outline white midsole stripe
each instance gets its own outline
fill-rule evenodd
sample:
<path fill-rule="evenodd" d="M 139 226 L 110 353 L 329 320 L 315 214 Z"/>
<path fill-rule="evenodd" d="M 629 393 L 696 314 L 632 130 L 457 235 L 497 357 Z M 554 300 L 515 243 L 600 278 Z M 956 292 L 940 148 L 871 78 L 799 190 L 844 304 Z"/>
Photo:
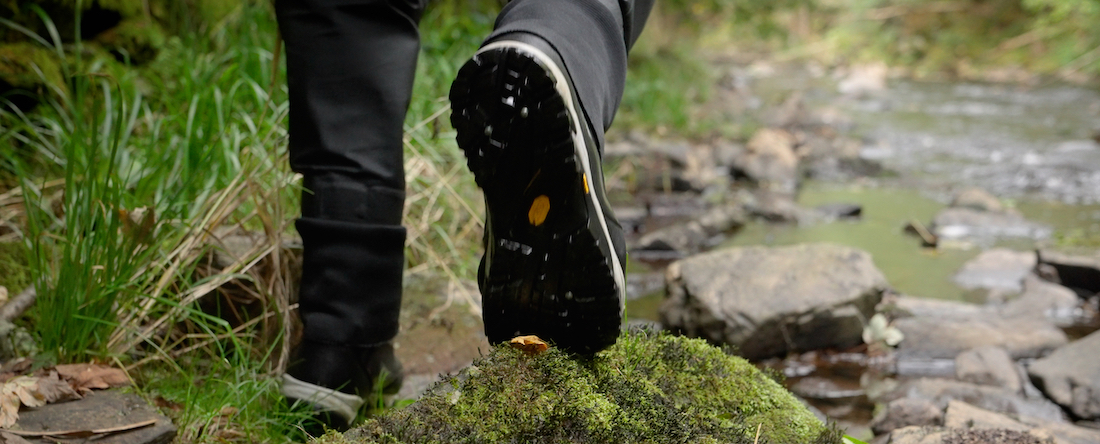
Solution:
<path fill-rule="evenodd" d="M 333 412 L 345 418 L 349 424 L 355 420 L 358 411 L 365 402 L 361 397 L 305 382 L 284 373 L 281 391 L 283 395 L 289 398 L 298 399 L 308 402 L 316 406 L 319 410 Z"/>
<path fill-rule="evenodd" d="M 572 135 L 574 150 L 580 156 L 583 169 L 585 173 L 584 179 L 587 183 L 588 189 L 593 191 L 588 194 L 593 204 L 606 242 L 611 253 L 613 272 L 614 278 L 619 292 L 620 318 L 625 310 L 625 287 L 623 266 L 618 259 L 601 206 L 595 192 L 595 188 L 592 182 L 592 172 L 589 166 L 589 157 L 581 126 L 584 122 L 582 116 L 574 115 L 574 104 L 565 76 L 551 58 L 536 47 L 525 43 L 505 40 L 492 43 L 482 48 L 479 53 L 498 48 L 515 48 L 529 53 L 542 62 L 544 66 L 548 68 L 555 79 L 555 88 L 564 101 L 568 112 L 572 115 L 574 128 Z"/>

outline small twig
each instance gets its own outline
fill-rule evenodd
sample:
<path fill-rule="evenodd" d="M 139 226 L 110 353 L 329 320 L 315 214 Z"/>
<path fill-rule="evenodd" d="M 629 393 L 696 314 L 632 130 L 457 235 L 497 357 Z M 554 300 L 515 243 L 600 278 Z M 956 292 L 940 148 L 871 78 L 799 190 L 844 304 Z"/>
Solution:
<path fill-rule="evenodd" d="M 922 239 L 925 245 L 934 247 L 937 245 L 938 241 L 937 237 L 934 234 L 927 230 L 925 226 L 920 222 L 914 219 L 910 223 L 914 230 Z"/>
<path fill-rule="evenodd" d="M 5 303 L 0 309 L 0 319 L 9 322 L 16 318 L 26 311 L 35 302 L 37 294 L 33 285 L 24 290 L 14 298 Z"/>
<path fill-rule="evenodd" d="M 757 444 L 759 441 L 760 436 L 762 427 L 763 424 L 761 422 L 758 426 L 758 427 L 754 441 L 754 444 Z"/>

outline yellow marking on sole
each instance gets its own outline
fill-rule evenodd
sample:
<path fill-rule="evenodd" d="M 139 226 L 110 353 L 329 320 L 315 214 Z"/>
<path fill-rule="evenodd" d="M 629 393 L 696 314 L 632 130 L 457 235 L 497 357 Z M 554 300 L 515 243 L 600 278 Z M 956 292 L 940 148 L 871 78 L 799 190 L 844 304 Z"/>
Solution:
<path fill-rule="evenodd" d="M 544 195 L 541 195 L 535 198 L 528 212 L 529 223 L 534 226 L 539 226 L 544 223 L 550 209 L 550 202 L 548 196 Z"/>
<path fill-rule="evenodd" d="M 582 174 L 582 176 L 584 187 L 585 194 L 589 194 L 590 190 L 589 189 L 588 182 L 586 174 Z"/>

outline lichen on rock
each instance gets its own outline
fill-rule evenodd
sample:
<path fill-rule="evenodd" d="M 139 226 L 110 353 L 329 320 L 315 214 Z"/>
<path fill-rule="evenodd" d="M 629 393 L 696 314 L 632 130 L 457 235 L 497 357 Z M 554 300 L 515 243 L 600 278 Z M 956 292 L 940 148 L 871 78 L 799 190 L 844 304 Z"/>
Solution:
<path fill-rule="evenodd" d="M 635 332 L 622 336 L 616 345 L 592 358 L 580 358 L 555 348 L 533 356 L 507 346 L 498 346 L 467 369 L 434 385 L 419 401 L 403 409 L 389 411 L 343 434 L 333 432 L 318 439 L 318 443 L 507 442 L 563 442 L 840 443 L 840 432 L 822 423 L 782 386 L 742 358 L 732 356 L 702 340 L 652 333 Z"/>

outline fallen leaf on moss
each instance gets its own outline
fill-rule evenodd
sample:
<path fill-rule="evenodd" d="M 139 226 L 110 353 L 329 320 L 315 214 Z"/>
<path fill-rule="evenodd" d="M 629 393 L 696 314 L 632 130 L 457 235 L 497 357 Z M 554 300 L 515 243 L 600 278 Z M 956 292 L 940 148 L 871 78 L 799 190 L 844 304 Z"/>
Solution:
<path fill-rule="evenodd" d="M 94 389 L 104 389 L 129 385 L 130 381 L 126 374 L 121 369 L 88 363 L 76 364 L 58 365 L 55 370 L 72 385 L 74 389 L 82 393 L 87 393 Z"/>
<path fill-rule="evenodd" d="M 546 351 L 549 347 L 549 345 L 537 336 L 533 335 L 514 337 L 510 342 L 510 345 L 515 348 L 519 349 L 530 355 L 534 355 Z"/>

